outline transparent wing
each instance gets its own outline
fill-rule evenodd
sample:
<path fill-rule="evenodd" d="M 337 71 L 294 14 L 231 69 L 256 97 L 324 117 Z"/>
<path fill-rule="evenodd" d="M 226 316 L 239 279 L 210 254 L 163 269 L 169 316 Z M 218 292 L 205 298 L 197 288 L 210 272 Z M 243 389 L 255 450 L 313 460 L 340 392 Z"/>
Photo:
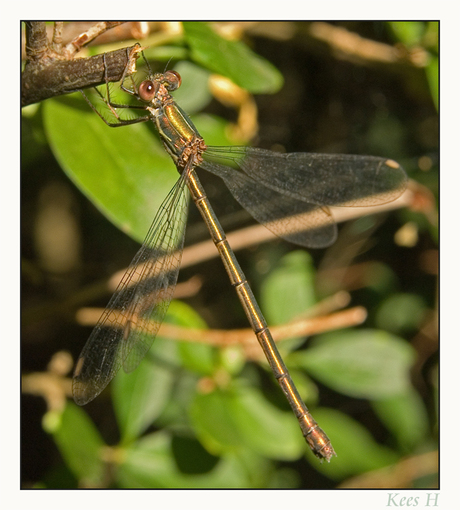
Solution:
<path fill-rule="evenodd" d="M 290 242 L 307 247 L 319 248 L 331 245 L 337 237 L 337 227 L 331 214 L 326 206 L 322 207 L 296 198 L 290 195 L 280 193 L 249 177 L 228 167 L 204 161 L 200 166 L 223 179 L 225 183 L 235 198 L 253 217 L 276 235 Z"/>
<path fill-rule="evenodd" d="M 122 365 L 127 372 L 134 370 L 150 348 L 166 313 L 176 285 L 183 247 L 187 211 L 188 193 L 184 192 L 185 182 L 185 171 L 162 204 L 151 226 L 143 244 L 131 263 L 100 319 L 91 334 L 77 362 L 73 380 L 73 392 L 75 403 L 83 405 L 92 400 L 103 390 L 119 370 Z"/>
<path fill-rule="evenodd" d="M 250 147 L 208 147 L 201 167 L 222 178 L 238 202 L 257 220 L 278 236 L 302 246 L 317 248 L 329 246 L 336 240 L 337 228 L 328 207 L 329 205 L 368 206 L 390 202 L 402 194 L 407 185 L 407 177 L 403 169 L 394 161 L 379 157 L 332 154 L 297 153 L 284 154 Z M 234 167 L 221 165 L 219 161 Z"/>
<path fill-rule="evenodd" d="M 255 181 L 283 194 L 321 206 L 337 205 L 358 206 L 369 206 L 391 202 L 403 193 L 407 185 L 407 177 L 401 166 L 395 161 L 380 157 L 334 154 L 296 153 L 280 153 L 249 147 L 209 147 L 205 154 L 213 161 L 233 163 L 246 175 Z"/>

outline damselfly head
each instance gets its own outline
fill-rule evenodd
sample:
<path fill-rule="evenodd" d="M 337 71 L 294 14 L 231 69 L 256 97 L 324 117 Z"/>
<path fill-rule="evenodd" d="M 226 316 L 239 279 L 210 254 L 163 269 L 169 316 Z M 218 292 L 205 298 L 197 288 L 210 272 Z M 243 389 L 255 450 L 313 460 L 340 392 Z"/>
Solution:
<path fill-rule="evenodd" d="M 177 71 L 171 70 L 164 72 L 165 86 L 167 87 L 169 91 L 173 91 L 179 88 L 181 84 L 181 77 L 180 75 Z"/>
<path fill-rule="evenodd" d="M 153 79 L 144 80 L 139 86 L 138 91 L 139 98 L 144 101 L 149 102 L 153 100 L 157 96 L 163 96 L 168 94 L 166 93 L 176 90 L 181 84 L 181 77 L 178 72 L 171 70 L 164 73 L 165 74 L 158 73 L 154 75 Z M 161 91 L 162 86 L 163 90 Z"/>
<path fill-rule="evenodd" d="M 156 96 L 160 85 L 157 81 L 145 80 L 139 85 L 138 92 L 140 99 L 144 101 L 149 102 Z"/>

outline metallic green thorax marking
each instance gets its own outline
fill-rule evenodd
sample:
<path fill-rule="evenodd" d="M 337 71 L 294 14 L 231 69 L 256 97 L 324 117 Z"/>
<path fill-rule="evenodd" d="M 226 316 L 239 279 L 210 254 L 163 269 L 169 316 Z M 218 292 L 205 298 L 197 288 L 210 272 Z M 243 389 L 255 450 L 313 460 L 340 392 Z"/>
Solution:
<path fill-rule="evenodd" d="M 181 158 L 185 149 L 191 145 L 196 140 L 203 140 L 189 117 L 172 99 L 158 108 L 153 108 L 150 110 L 155 122 L 162 141 L 166 149 L 176 164 Z"/>

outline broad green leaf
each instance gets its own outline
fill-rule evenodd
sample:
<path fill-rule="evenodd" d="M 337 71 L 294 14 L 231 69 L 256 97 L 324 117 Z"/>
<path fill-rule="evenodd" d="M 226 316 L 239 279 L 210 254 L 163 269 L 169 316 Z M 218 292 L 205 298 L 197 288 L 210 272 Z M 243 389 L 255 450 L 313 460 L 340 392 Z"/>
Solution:
<path fill-rule="evenodd" d="M 338 456 L 332 458 L 330 462 L 320 464 L 316 458 L 309 453 L 305 454 L 308 462 L 316 469 L 329 478 L 339 480 L 372 470 L 384 467 L 397 461 L 398 455 L 389 449 L 377 443 L 367 429 L 357 422 L 341 412 L 332 409 L 318 408 L 314 411 L 315 419 L 327 434 Z"/>
<path fill-rule="evenodd" d="M 426 30 L 425 22 L 401 22 L 397 21 L 395 22 L 388 22 L 397 40 L 409 46 L 419 45 L 424 34 Z"/>
<path fill-rule="evenodd" d="M 414 388 L 409 388 L 405 393 L 385 399 L 372 401 L 372 404 L 375 411 L 381 420 L 397 439 L 402 451 L 406 452 L 410 451 L 426 439 L 429 429 L 429 423 L 428 418 L 424 404 L 418 392 Z"/>
<path fill-rule="evenodd" d="M 393 294 L 381 303 L 378 309 L 376 317 L 376 326 L 395 333 L 400 333 L 409 330 L 417 330 L 425 316 L 426 307 L 424 301 L 421 296 L 415 294 L 403 293 Z"/>
<path fill-rule="evenodd" d="M 166 64 L 169 68 L 169 64 L 172 59 L 176 61 L 186 59 L 188 55 L 187 49 L 183 46 L 174 45 L 173 43 L 169 44 L 163 42 L 159 45 L 150 45 L 143 51 L 146 58 L 149 62 L 153 72 L 164 72 Z M 137 64 L 137 70 L 143 65 L 138 59 Z M 183 37 L 179 35 L 176 40 L 180 41 Z M 158 65 L 160 61 L 162 65 Z"/>
<path fill-rule="evenodd" d="M 169 348 L 168 341 L 158 337 L 149 353 L 133 373 L 126 374 L 121 370 L 114 379 L 112 386 L 113 403 L 121 433 L 123 443 L 129 442 L 135 439 L 143 433 L 161 413 L 170 398 L 174 382 L 174 376 L 169 366 L 165 366 L 154 360 L 155 352 L 162 354 Z"/>
<path fill-rule="evenodd" d="M 401 339 L 384 331 L 374 330 L 344 330 L 320 336 L 307 350 L 290 354 L 290 365 L 303 367 L 306 371 L 324 384 L 344 394 L 359 398 L 378 399 L 385 398 L 399 394 L 407 390 L 410 386 L 409 372 L 415 358 L 415 354 L 413 348 Z"/>
<path fill-rule="evenodd" d="M 116 226 L 135 239 L 142 243 L 161 204 L 178 178 L 178 174 L 172 161 L 148 122 L 111 129 L 99 118 L 79 96 L 67 96 L 62 98 L 49 100 L 44 105 L 44 120 L 47 137 L 54 154 L 64 171 L 77 186 L 101 211 Z M 207 142 L 214 145 L 228 145 L 230 141 L 226 132 L 229 123 L 217 118 L 208 116 L 198 116 L 196 122 Z"/>
<path fill-rule="evenodd" d="M 242 386 L 237 388 L 229 404 L 229 410 L 246 446 L 266 457 L 281 460 L 295 460 L 302 454 L 306 445 L 295 417 L 291 411 L 284 412 L 269 403 L 260 391 L 248 386 Z"/>
<path fill-rule="evenodd" d="M 98 431 L 84 410 L 73 403 L 68 401 L 61 417 L 60 426 L 56 427 L 53 433 L 54 439 L 66 463 L 77 479 L 86 485 L 95 486 L 101 484 L 104 473 L 105 467 L 102 457 L 102 449 L 106 446 Z"/>
<path fill-rule="evenodd" d="M 185 474 L 178 468 L 172 448 L 171 437 L 165 433 L 155 433 L 145 437 L 125 450 L 124 459 L 117 472 L 117 476 L 120 486 L 126 488 L 251 488 L 250 474 L 236 458 L 231 456 L 221 460 L 206 474 Z"/>
<path fill-rule="evenodd" d="M 290 253 L 282 258 L 278 266 L 271 271 L 264 281 L 261 287 L 261 303 L 267 319 L 270 324 L 284 324 L 303 314 L 316 303 L 314 284 L 315 273 L 311 257 L 306 251 L 300 250 Z"/>
<path fill-rule="evenodd" d="M 44 120 L 47 136 L 51 147 L 62 168 L 87 197 L 120 229 L 141 242 L 144 238 L 159 206 L 174 184 L 178 177 L 175 167 L 156 136 L 152 132 L 148 122 L 111 129 L 98 117 L 79 96 L 68 96 L 63 98 L 48 100 L 44 105 Z"/>
<path fill-rule="evenodd" d="M 294 365 L 291 366 L 290 359 L 291 354 L 286 355 L 286 362 L 289 367 L 289 371 L 292 378 L 301 397 L 308 407 L 314 407 L 318 405 L 319 399 L 319 392 L 317 384 L 306 374 L 304 370 L 299 370 L 294 367 Z"/>
<path fill-rule="evenodd" d="M 243 42 L 227 40 L 216 33 L 207 23 L 199 22 L 184 22 L 184 31 L 187 42 L 191 50 L 192 58 L 197 62 L 217 73 L 229 78 L 241 87 L 253 93 L 273 93 L 279 90 L 283 83 L 282 75 L 271 63 L 254 53 Z"/>
<path fill-rule="evenodd" d="M 249 449 L 269 458 L 287 460 L 296 459 L 306 447 L 296 419 L 290 412 L 283 412 L 268 403 L 261 393 L 250 387 L 244 386 L 239 387 L 235 385 L 226 390 L 217 388 L 210 393 L 197 395 L 190 411 L 191 417 L 200 440 L 206 445 L 210 452 L 217 454 L 244 449 Z"/>
<path fill-rule="evenodd" d="M 190 417 L 195 431 L 199 439 L 209 452 L 215 455 L 236 451 L 241 447 L 242 439 L 231 414 L 228 409 L 231 398 L 228 391 L 217 388 L 207 393 L 198 393 L 195 398 L 189 410 Z"/>
<path fill-rule="evenodd" d="M 219 358 L 219 364 L 222 369 L 226 372 L 232 376 L 234 376 L 240 373 L 246 364 L 247 358 L 244 353 L 240 346 L 234 345 L 235 346 L 230 346 L 219 348 L 218 352 Z"/>
<path fill-rule="evenodd" d="M 217 350 L 213 347 L 204 343 L 185 341 L 181 341 L 178 337 L 178 353 L 183 367 L 201 375 L 211 375 L 214 373 L 218 359 L 217 354 Z M 167 319 L 170 323 L 184 327 L 195 329 L 208 329 L 205 321 L 190 307 L 184 303 L 176 301 Z"/>
<path fill-rule="evenodd" d="M 431 93 L 432 98 L 435 106 L 438 111 L 439 107 L 439 60 L 438 56 L 431 55 L 429 62 L 426 68 L 426 74 Z"/>
<path fill-rule="evenodd" d="M 213 99 L 208 86 L 210 72 L 188 61 L 183 61 L 178 63 L 174 66 L 174 70 L 180 73 L 182 79 L 181 86 L 173 93 L 174 99 L 186 113 L 190 115 L 201 110 Z"/>
<path fill-rule="evenodd" d="M 235 143 L 242 144 L 239 140 L 234 139 L 230 130 L 231 124 L 219 117 L 206 114 L 199 114 L 193 117 L 193 121 L 198 131 L 205 141 L 207 145 L 220 146 L 224 146 L 235 145 Z"/>
<path fill-rule="evenodd" d="M 149 353 L 134 372 L 126 374 L 121 371 L 114 380 L 113 389 L 114 404 L 124 443 L 132 441 L 145 431 L 162 412 L 172 397 L 173 388 L 177 386 L 176 379 L 175 367 L 184 367 L 199 373 L 212 374 L 215 364 L 213 351 L 210 346 L 188 342 L 180 342 L 180 338 L 175 339 L 161 338 L 161 329 Z M 172 301 L 165 319 L 167 323 L 193 328 L 205 328 L 205 323 L 195 311 L 187 305 L 178 301 Z"/>

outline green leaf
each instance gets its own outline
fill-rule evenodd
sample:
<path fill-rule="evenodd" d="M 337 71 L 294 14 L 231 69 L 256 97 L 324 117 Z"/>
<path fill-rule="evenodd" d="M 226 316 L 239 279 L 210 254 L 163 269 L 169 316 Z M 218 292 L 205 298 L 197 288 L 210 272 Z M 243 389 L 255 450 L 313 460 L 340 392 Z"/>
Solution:
<path fill-rule="evenodd" d="M 81 97 L 74 95 L 46 101 L 44 105 L 44 125 L 51 148 L 62 168 L 79 189 L 93 202 L 106 217 L 120 229 L 138 241 L 142 242 L 162 202 L 178 178 L 177 170 L 158 138 L 153 132 L 149 122 L 111 129 L 93 112 Z M 228 123 L 219 118 L 208 116 L 198 116 L 197 124 L 203 131 L 207 143 L 215 145 L 228 145 L 230 141 L 226 133 Z"/>
<path fill-rule="evenodd" d="M 320 464 L 314 456 L 307 453 L 306 458 L 313 467 L 329 478 L 339 480 L 372 470 L 381 468 L 397 461 L 398 455 L 389 449 L 375 442 L 370 432 L 360 424 L 346 415 L 334 409 L 316 408 L 313 416 L 327 434 L 338 456 L 332 458 L 330 463 Z"/>
<path fill-rule="evenodd" d="M 209 452 L 215 455 L 220 455 L 225 452 L 236 451 L 242 443 L 242 439 L 230 413 L 228 408 L 231 397 L 228 391 L 217 388 L 207 393 L 201 393 L 197 394 L 189 410 L 190 417 L 195 431 L 199 439 Z"/>
<path fill-rule="evenodd" d="M 384 301 L 379 307 L 376 317 L 376 325 L 389 331 L 397 333 L 418 329 L 425 316 L 426 307 L 424 301 L 421 296 L 415 294 L 403 293 L 393 294 Z"/>
<path fill-rule="evenodd" d="M 123 442 L 130 442 L 142 434 L 163 411 L 172 397 L 173 388 L 177 389 L 175 367 L 181 366 L 201 374 L 212 374 L 215 369 L 215 354 L 213 348 L 207 345 L 162 338 L 160 328 L 160 335 L 156 339 L 148 355 L 134 372 L 126 374 L 121 371 L 114 380 L 112 388 L 115 409 L 122 434 Z M 205 323 L 197 313 L 189 306 L 179 301 L 172 301 L 165 319 L 167 323 L 193 328 L 205 328 Z"/>
<path fill-rule="evenodd" d="M 142 434 L 162 412 L 171 396 L 174 383 L 174 376 L 169 367 L 152 360 L 155 352 L 160 352 L 161 356 L 170 346 L 167 340 L 157 338 L 149 354 L 134 372 L 127 374 L 120 370 L 112 383 L 112 392 L 114 407 L 121 432 L 122 442 L 124 443 L 132 441 Z"/>
<path fill-rule="evenodd" d="M 179 488 L 248 488 L 253 486 L 251 482 L 251 473 L 241 461 L 233 455 L 220 460 L 209 472 L 202 474 L 184 474 L 179 468 L 175 461 L 172 446 L 172 439 L 167 433 L 155 433 L 145 437 L 124 451 L 124 460 L 117 472 L 117 476 L 120 486 L 126 488 L 166 488 L 170 489 Z"/>
<path fill-rule="evenodd" d="M 278 266 L 271 271 L 264 281 L 261 287 L 261 303 L 269 324 L 283 324 L 288 322 L 298 316 L 303 314 L 316 303 L 314 284 L 315 273 L 311 256 L 305 250 L 299 250 L 290 253 L 282 258 Z"/>
<path fill-rule="evenodd" d="M 213 99 L 208 86 L 210 72 L 188 61 L 183 61 L 176 64 L 173 69 L 180 73 L 182 79 L 181 86 L 173 94 L 175 100 L 188 115 L 192 114 L 201 110 Z"/>
<path fill-rule="evenodd" d="M 426 68 L 426 74 L 431 93 L 432 98 L 435 106 L 438 111 L 439 107 L 439 60 L 438 56 L 432 55 Z"/>
<path fill-rule="evenodd" d="M 238 41 L 231 41 L 223 38 L 214 31 L 207 23 L 199 22 L 183 22 L 184 31 L 187 42 L 190 47 L 192 58 L 197 62 L 217 73 L 227 77 L 241 87 L 253 93 L 274 93 L 280 89 L 283 83 L 283 77 L 271 63 L 254 53 L 244 44 Z"/>
<path fill-rule="evenodd" d="M 105 467 L 102 457 L 102 449 L 106 446 L 98 431 L 84 410 L 73 403 L 68 401 L 61 417 L 60 426 L 56 427 L 53 433 L 54 439 L 65 461 L 75 476 L 80 482 L 90 486 L 96 486 L 101 484 L 104 473 Z"/>
<path fill-rule="evenodd" d="M 181 341 L 178 337 L 178 354 L 180 358 L 182 366 L 200 375 L 212 375 L 216 369 L 217 363 L 217 351 L 214 347 L 202 343 L 186 341 Z M 190 307 L 184 303 L 176 301 L 169 313 L 167 319 L 169 323 L 193 329 L 208 329 L 205 321 Z"/>
<path fill-rule="evenodd" d="M 149 123 L 142 123 L 115 129 L 109 128 L 89 107 L 79 96 L 68 96 L 63 98 L 48 100 L 44 105 L 44 122 L 48 139 L 54 154 L 63 169 L 71 179 L 81 190 L 115 225 L 138 241 L 142 242 L 161 203 L 178 178 L 174 165 L 156 137 L 151 132 Z"/>
<path fill-rule="evenodd" d="M 181 478 L 180 474 L 175 467 L 170 449 L 170 439 L 169 434 L 163 432 L 147 435 L 134 444 L 124 450 L 123 462 L 118 469 L 116 475 L 121 487 L 128 488 L 170 488 L 177 487 L 180 482 Z"/>
<path fill-rule="evenodd" d="M 178 46 L 183 38 L 178 34 L 176 38 L 176 45 L 172 39 L 169 43 L 161 40 L 160 45 L 155 44 L 151 45 L 144 49 L 143 53 L 149 62 L 153 72 L 164 72 L 165 64 L 168 65 L 172 59 L 177 61 L 186 59 L 188 55 L 187 49 L 183 46 Z M 160 66 L 156 67 L 152 61 L 160 62 L 164 63 Z M 142 63 L 138 59 L 137 64 L 138 69 L 142 67 Z"/>
<path fill-rule="evenodd" d="M 240 386 L 232 396 L 228 410 L 231 414 L 245 444 L 249 448 L 268 458 L 283 460 L 294 460 L 301 456 L 306 447 L 303 437 L 296 419 L 292 412 L 284 412 L 269 403 L 260 391 L 248 386 Z"/>
<path fill-rule="evenodd" d="M 283 412 L 268 403 L 261 393 L 250 387 L 233 385 L 230 389 L 223 389 L 217 388 L 213 391 L 206 394 L 198 394 L 190 410 L 190 415 L 199 438 L 212 454 L 219 454 L 249 449 L 268 458 L 287 460 L 292 460 L 298 458 L 306 447 L 295 418 L 291 412 Z"/>
<path fill-rule="evenodd" d="M 229 127 L 230 127 L 230 123 L 219 117 L 206 114 L 200 114 L 193 117 L 193 121 L 197 129 L 207 144 L 207 145 L 218 146 L 223 146 L 234 145 L 235 141 L 232 137 Z M 236 142 L 240 143 L 237 139 Z"/>
<path fill-rule="evenodd" d="M 388 22 L 388 23 L 396 37 L 398 41 L 399 41 L 409 46 L 420 44 L 422 37 L 426 30 L 426 26 L 425 22 L 412 22 Z"/>
<path fill-rule="evenodd" d="M 410 388 L 410 379 L 409 372 L 415 358 L 415 353 L 412 347 L 403 340 L 384 331 L 374 330 L 346 330 L 319 336 L 311 347 L 301 352 L 291 353 L 290 358 L 290 365 L 303 367 L 307 371 L 324 384 L 344 394 L 359 398 L 380 399 L 400 394 Z"/>
<path fill-rule="evenodd" d="M 404 452 L 408 452 L 425 440 L 429 431 L 429 421 L 423 401 L 417 391 L 410 387 L 405 393 L 385 399 L 373 401 L 372 404 L 375 411 L 382 421 L 397 439 L 399 446 Z"/>

